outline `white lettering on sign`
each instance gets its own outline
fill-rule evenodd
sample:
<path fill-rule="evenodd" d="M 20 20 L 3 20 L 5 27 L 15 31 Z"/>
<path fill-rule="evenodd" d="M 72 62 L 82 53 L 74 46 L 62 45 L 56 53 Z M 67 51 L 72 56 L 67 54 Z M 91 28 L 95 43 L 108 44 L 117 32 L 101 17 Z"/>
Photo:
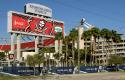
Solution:
<path fill-rule="evenodd" d="M 24 22 L 20 22 L 16 21 L 15 20 L 14 25 L 21 25 L 22 27 L 23 23 Z"/>

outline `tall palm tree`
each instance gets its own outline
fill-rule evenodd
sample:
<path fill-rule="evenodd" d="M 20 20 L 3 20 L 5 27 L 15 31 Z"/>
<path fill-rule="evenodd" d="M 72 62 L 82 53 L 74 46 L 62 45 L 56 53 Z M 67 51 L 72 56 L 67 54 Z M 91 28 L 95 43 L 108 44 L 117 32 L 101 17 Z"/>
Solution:
<path fill-rule="evenodd" d="M 65 36 L 65 38 L 63 39 L 65 46 L 65 57 L 66 61 L 65 59 L 66 63 L 66 67 L 67 65 L 67 63 L 68 59 L 67 61 L 68 53 L 68 46 L 69 40 L 69 36 Z"/>
<path fill-rule="evenodd" d="M 43 48 L 39 49 L 39 53 L 41 56 L 42 54 L 44 58 L 43 65 L 43 66 L 47 66 L 46 58 L 44 56 L 46 55 L 44 54 L 48 52 L 48 49 L 45 47 L 41 47 Z"/>
<path fill-rule="evenodd" d="M 34 76 L 35 74 L 35 66 L 37 63 L 36 58 L 34 58 L 34 55 L 28 55 L 26 61 L 28 65 L 33 67 L 34 71 Z"/>
<path fill-rule="evenodd" d="M 60 56 L 61 52 L 62 53 L 61 49 L 63 36 L 62 32 L 57 32 L 55 36 L 55 40 L 58 40 L 60 42 L 60 46 L 58 46 L 58 52 L 60 58 Z M 58 65 L 59 67 L 59 63 L 58 61 Z M 60 60 L 61 59 L 59 59 L 59 60 Z"/>
<path fill-rule="evenodd" d="M 85 61 L 84 59 L 85 63 L 85 67 L 86 65 L 87 61 L 86 63 L 87 55 L 86 57 L 87 53 L 87 39 L 90 39 L 91 33 L 90 35 L 90 31 L 84 31 L 82 35 L 82 40 L 83 38 L 86 42 L 85 43 L 85 50 L 84 48 L 85 52 Z"/>
<path fill-rule="evenodd" d="M 41 73 L 40 66 L 42 62 L 43 64 L 44 59 L 44 55 L 42 54 L 34 54 L 33 57 L 36 61 L 36 65 L 38 65 L 39 69 L 38 68 L 39 73 Z"/>
<path fill-rule="evenodd" d="M 107 53 L 110 53 L 109 48 L 108 47 L 111 46 L 109 44 L 109 40 L 110 40 L 112 35 L 111 31 L 105 28 L 104 27 L 101 31 L 101 36 L 104 41 L 103 43 L 103 45 L 105 41 L 108 45 L 109 46 L 107 47 L 108 51 L 106 50 L 107 52 L 106 53 L 106 63 L 108 60 L 109 54 Z M 106 51 L 104 49 L 104 45 L 103 48 L 103 52 Z M 105 49 L 106 49 L 107 44 L 105 47 Z M 104 62 L 104 61 L 103 60 L 103 62 Z"/>
<path fill-rule="evenodd" d="M 74 59 L 75 61 L 74 57 L 75 59 L 74 52 L 74 46 L 75 42 L 78 38 L 78 29 L 77 31 L 74 27 L 70 32 L 69 36 L 71 41 L 72 41 L 72 53 L 73 65 L 74 67 Z"/>
<path fill-rule="evenodd" d="M 92 59 L 89 60 L 93 63 L 94 62 L 98 63 L 97 62 L 95 59 L 96 59 L 95 55 L 96 47 L 96 40 L 100 35 L 100 29 L 96 27 L 94 27 L 88 30 L 83 32 L 82 37 L 84 39 L 86 40 L 84 41 L 87 41 L 87 39 L 91 39 L 92 37 L 94 38 L 93 41 L 91 40 L 91 46 L 90 44 L 91 50 L 91 54 L 92 58 L 91 56 Z M 85 50 L 85 66 L 86 64 L 86 58 L 87 46 L 87 42 L 86 42 L 85 47 L 86 45 Z"/>
<path fill-rule="evenodd" d="M 119 43 L 121 39 L 121 34 L 118 34 L 117 31 L 112 30 L 111 33 L 112 31 L 112 40 L 115 44 L 116 42 L 116 47 L 114 48 L 117 48 L 117 43 Z M 116 49 L 114 49 L 115 51 L 115 55 L 116 53 Z"/>
<path fill-rule="evenodd" d="M 92 55 L 92 63 L 96 62 L 95 52 L 96 50 L 96 40 L 98 37 L 99 35 L 100 37 L 100 29 L 96 27 L 94 27 L 89 30 L 91 37 L 91 43 L 92 51 L 91 49 Z M 92 40 L 92 38 L 93 38 L 93 39 Z"/>

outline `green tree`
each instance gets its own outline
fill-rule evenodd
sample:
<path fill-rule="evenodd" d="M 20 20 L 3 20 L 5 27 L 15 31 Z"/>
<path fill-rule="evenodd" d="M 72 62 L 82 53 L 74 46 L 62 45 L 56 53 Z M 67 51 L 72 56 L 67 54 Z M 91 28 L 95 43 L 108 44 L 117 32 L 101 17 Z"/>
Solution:
<path fill-rule="evenodd" d="M 66 65 L 67 67 L 67 63 L 68 59 L 67 61 L 68 55 L 68 45 L 70 41 L 69 36 L 65 36 L 63 40 L 65 47 L 65 49 L 63 49 L 64 54 L 65 52 L 65 57 Z"/>
<path fill-rule="evenodd" d="M 90 44 L 91 50 L 91 55 L 92 53 L 91 58 L 92 59 L 90 59 L 92 63 L 96 62 L 97 64 L 97 60 L 95 56 L 96 51 L 95 53 L 96 49 L 96 41 L 97 43 L 96 39 L 100 40 L 98 39 L 100 35 L 100 29 L 96 27 L 94 27 L 88 30 L 83 32 L 82 36 L 82 40 L 83 38 L 86 42 L 88 38 L 89 39 L 91 40 L 91 46 Z M 86 48 L 85 46 L 85 53 L 87 49 L 87 43 L 85 44 Z M 86 58 L 85 59 L 85 66 L 86 64 Z M 85 55 L 86 56 L 86 52 Z"/>
<path fill-rule="evenodd" d="M 78 30 L 77 30 L 74 28 L 70 31 L 69 36 L 69 37 L 72 42 L 72 53 L 73 65 L 74 65 L 75 56 L 74 55 L 74 46 L 75 42 L 78 38 Z"/>
<path fill-rule="evenodd" d="M 80 63 L 81 65 L 84 61 L 85 63 L 85 55 L 84 57 L 85 53 L 85 50 L 84 49 L 80 49 Z"/>
<path fill-rule="evenodd" d="M 91 35 L 91 33 L 88 29 L 87 31 L 84 31 L 82 35 L 82 39 L 86 40 L 85 41 L 85 50 L 84 48 L 85 52 L 85 67 L 86 65 L 87 53 L 87 39 L 90 39 Z"/>
<path fill-rule="evenodd" d="M 58 45 L 58 50 L 57 55 L 58 53 L 60 58 L 60 56 L 62 53 L 62 48 L 61 50 L 62 44 L 63 36 L 62 32 L 57 32 L 55 36 L 55 40 L 58 40 L 60 43 L 59 47 Z M 59 66 L 59 62 L 58 60 L 58 64 Z M 61 59 L 59 59 L 59 60 L 60 60 Z"/>
<path fill-rule="evenodd" d="M 55 40 L 62 40 L 63 39 L 63 35 L 62 32 L 57 32 L 55 36 Z"/>
<path fill-rule="evenodd" d="M 50 54 L 54 53 L 55 51 L 54 47 L 43 47 L 39 50 L 39 53 L 42 57 L 43 58 L 43 64 L 44 64 L 44 66 L 47 66 L 47 65 L 49 66 L 52 65 L 51 63 Z M 45 57 L 45 54 L 49 53 L 49 55 L 48 55 Z M 53 65 L 54 65 L 54 64 Z"/>
<path fill-rule="evenodd" d="M 121 34 L 118 34 L 117 31 L 113 30 L 111 31 L 112 33 L 112 40 L 115 44 L 116 42 L 116 44 L 115 48 L 117 48 L 117 42 L 118 44 L 121 40 Z M 115 55 L 116 53 L 116 49 L 113 50 L 115 50 Z"/>
<path fill-rule="evenodd" d="M 5 56 L 5 52 L 0 52 L 0 60 L 3 60 L 1 61 L 5 60 L 6 54 Z"/>
<path fill-rule="evenodd" d="M 90 60 L 91 56 L 91 51 L 89 46 L 87 49 L 88 50 L 82 49 L 79 50 L 80 52 L 80 64 L 83 64 L 81 62 L 85 62 L 85 53 L 86 55 L 86 66 L 87 64 L 87 63 L 91 63 L 91 58 Z M 78 59 L 78 55 L 77 57 L 78 54 L 78 49 L 75 49 L 75 61 L 79 60 Z M 88 54 L 86 54 L 86 53 L 87 53 Z"/>
<path fill-rule="evenodd" d="M 111 55 L 109 59 L 108 60 L 108 64 L 111 65 L 121 65 L 125 63 L 124 58 L 120 56 L 115 55 Z"/>
<path fill-rule="evenodd" d="M 97 40 L 100 35 L 100 29 L 96 27 L 94 27 L 90 29 L 91 37 L 91 43 L 92 51 L 91 49 L 92 53 L 92 63 L 96 63 L 97 65 L 97 60 L 95 56 L 96 51 L 95 53 L 96 47 L 96 41 L 97 43 L 96 38 Z M 93 40 L 92 38 L 93 36 Z"/>
<path fill-rule="evenodd" d="M 43 58 L 43 66 L 45 66 L 45 54 L 47 51 L 46 47 L 43 47 L 39 49 L 39 54 L 43 56 L 44 60 Z"/>
<path fill-rule="evenodd" d="M 105 28 L 104 27 L 101 31 L 101 36 L 104 41 L 103 40 L 103 44 L 102 48 L 103 46 L 103 52 L 107 51 L 105 50 L 104 49 L 108 49 L 108 51 L 106 53 L 106 62 L 108 62 L 109 53 L 108 55 L 109 52 L 110 54 L 109 47 L 110 47 L 109 40 L 110 40 L 112 35 L 111 31 Z M 108 45 L 109 46 L 105 46 L 105 48 L 104 48 L 104 43 L 105 41 Z M 103 60 L 103 62 L 104 62 L 104 61 Z"/>
<path fill-rule="evenodd" d="M 26 61 L 28 65 L 34 68 L 34 76 L 35 74 L 35 66 L 37 63 L 37 62 L 33 55 L 28 55 Z"/>
<path fill-rule="evenodd" d="M 44 55 L 42 54 L 34 54 L 33 57 L 36 62 L 35 64 L 38 65 L 39 69 L 39 72 L 41 72 L 40 67 L 41 63 L 45 62 L 44 61 Z"/>

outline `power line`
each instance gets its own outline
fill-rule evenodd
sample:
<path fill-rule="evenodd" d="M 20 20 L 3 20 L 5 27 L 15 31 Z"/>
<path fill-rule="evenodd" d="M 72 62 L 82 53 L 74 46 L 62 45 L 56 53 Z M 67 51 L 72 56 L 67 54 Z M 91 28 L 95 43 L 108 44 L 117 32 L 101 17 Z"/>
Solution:
<path fill-rule="evenodd" d="M 116 18 L 111 17 L 107 16 L 104 15 L 96 12 L 93 12 L 87 9 L 83 8 L 79 8 L 79 7 L 68 4 L 67 4 L 63 2 L 57 1 L 57 3 L 62 5 L 62 6 L 71 8 L 81 12 L 87 13 L 91 15 L 99 16 L 106 19 L 117 22 L 124 23 L 125 21 L 116 19 Z"/>

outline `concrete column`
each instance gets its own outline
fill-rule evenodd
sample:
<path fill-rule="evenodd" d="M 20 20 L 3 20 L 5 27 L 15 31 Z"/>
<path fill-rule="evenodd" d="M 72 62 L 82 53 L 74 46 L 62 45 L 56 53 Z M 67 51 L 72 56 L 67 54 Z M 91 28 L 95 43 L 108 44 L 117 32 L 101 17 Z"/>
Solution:
<path fill-rule="evenodd" d="M 21 61 L 21 44 L 20 39 L 21 35 L 19 34 L 17 34 L 17 60 L 20 61 Z"/>
<path fill-rule="evenodd" d="M 59 49 L 58 51 L 58 40 L 55 40 L 55 53 L 58 53 Z"/>
<path fill-rule="evenodd" d="M 14 54 L 14 38 L 15 34 L 13 33 L 11 33 L 11 54 Z"/>
<path fill-rule="evenodd" d="M 16 57 L 14 51 L 14 39 L 15 33 L 11 33 L 11 53 L 9 54 L 14 54 L 14 61 Z M 10 60 L 8 58 L 8 66 L 12 66 L 10 64 Z"/>
<path fill-rule="evenodd" d="M 39 36 L 35 36 L 35 53 L 38 54 L 39 52 L 38 43 L 39 45 Z"/>
<path fill-rule="evenodd" d="M 62 54 L 62 40 L 60 40 L 60 41 L 59 45 L 60 43 L 59 48 L 59 53 Z"/>
<path fill-rule="evenodd" d="M 77 29 L 79 29 L 78 33 L 79 31 L 79 49 L 84 49 L 84 39 L 80 39 L 82 38 L 83 31 L 84 33 L 84 28 L 82 26 Z"/>
<path fill-rule="evenodd" d="M 81 41 L 80 34 L 80 27 L 82 26 L 79 26 L 78 29 L 78 38 L 77 43 L 78 55 L 78 75 L 80 71 L 80 49 L 79 51 L 80 47 L 80 39 Z"/>

